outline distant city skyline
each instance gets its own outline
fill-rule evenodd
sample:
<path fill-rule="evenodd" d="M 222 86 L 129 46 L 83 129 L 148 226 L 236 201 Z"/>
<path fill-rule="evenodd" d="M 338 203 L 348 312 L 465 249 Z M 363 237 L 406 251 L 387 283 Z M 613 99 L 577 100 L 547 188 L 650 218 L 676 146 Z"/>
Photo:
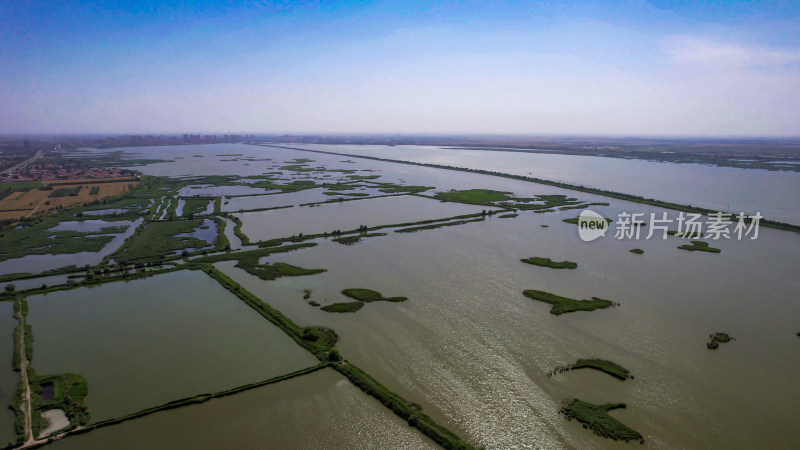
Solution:
<path fill-rule="evenodd" d="M 0 133 L 7 134 L 386 134 L 456 134 L 650 136 L 799 136 L 800 128 L 800 2 L 729 1 L 722 5 L 660 1 L 586 1 L 563 3 L 515 2 L 334 2 L 245 2 L 209 1 L 190 6 L 173 6 L 150 2 L 29 2 L 0 5 Z"/>

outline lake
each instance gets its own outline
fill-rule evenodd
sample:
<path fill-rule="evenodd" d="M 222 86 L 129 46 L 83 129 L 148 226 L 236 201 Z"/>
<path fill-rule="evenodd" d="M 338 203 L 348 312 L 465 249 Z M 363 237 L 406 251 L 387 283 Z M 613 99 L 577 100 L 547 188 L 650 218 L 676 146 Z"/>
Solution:
<path fill-rule="evenodd" d="M 286 144 L 294 147 L 425 163 L 446 165 L 528 176 L 609 190 L 677 203 L 724 211 L 753 213 L 759 211 L 768 219 L 800 225 L 800 173 L 785 171 L 776 172 L 757 169 L 743 169 L 692 164 L 679 164 L 629 159 L 538 153 L 450 149 L 427 146 L 374 146 L 307 144 Z"/>

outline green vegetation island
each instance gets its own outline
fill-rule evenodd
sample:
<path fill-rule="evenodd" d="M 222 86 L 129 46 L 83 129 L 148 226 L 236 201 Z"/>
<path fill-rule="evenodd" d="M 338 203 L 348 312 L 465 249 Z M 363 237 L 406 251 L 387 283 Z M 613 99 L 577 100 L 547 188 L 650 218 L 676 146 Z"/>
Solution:
<path fill-rule="evenodd" d="M 390 302 L 402 302 L 409 299 L 406 297 L 385 297 L 379 292 L 373 290 L 361 288 L 351 288 L 347 289 L 344 289 L 341 293 L 346 296 L 362 302 L 387 301 Z"/>
<path fill-rule="evenodd" d="M 713 350 L 717 349 L 719 347 L 719 343 L 726 343 L 731 341 L 735 339 L 726 333 L 722 332 L 718 332 L 709 334 L 710 341 L 706 345 L 708 349 Z"/>
<path fill-rule="evenodd" d="M 611 403 L 599 405 L 592 404 L 578 399 L 572 399 L 567 401 L 560 411 L 568 420 L 574 419 L 582 423 L 586 429 L 590 429 L 595 435 L 623 442 L 636 441 L 644 445 L 644 437 L 638 432 L 628 427 L 608 414 L 608 411 L 626 407 L 625 403 Z"/>
<path fill-rule="evenodd" d="M 359 301 L 354 302 L 345 302 L 335 303 L 321 307 L 320 309 L 327 312 L 344 313 L 352 313 L 356 312 L 362 308 L 366 303 Z"/>
<path fill-rule="evenodd" d="M 320 309 L 327 312 L 344 313 L 350 313 L 359 311 L 366 303 L 379 301 L 396 302 L 402 302 L 409 299 L 406 297 L 385 297 L 379 292 L 373 290 L 361 288 L 351 288 L 341 291 L 342 294 L 355 300 L 354 302 L 345 302 L 335 303 L 324 306 Z"/>
<path fill-rule="evenodd" d="M 520 261 L 529 264 L 557 269 L 575 269 L 578 267 L 577 263 L 568 261 L 560 261 L 562 262 L 553 261 L 549 258 L 537 257 L 528 258 L 520 259 Z"/>
<path fill-rule="evenodd" d="M 540 301 L 551 305 L 550 313 L 556 315 L 579 311 L 593 311 L 597 309 L 602 309 L 611 307 L 616 305 L 614 302 L 593 296 L 591 300 L 577 300 L 538 290 L 524 290 L 523 295 L 534 300 Z"/>

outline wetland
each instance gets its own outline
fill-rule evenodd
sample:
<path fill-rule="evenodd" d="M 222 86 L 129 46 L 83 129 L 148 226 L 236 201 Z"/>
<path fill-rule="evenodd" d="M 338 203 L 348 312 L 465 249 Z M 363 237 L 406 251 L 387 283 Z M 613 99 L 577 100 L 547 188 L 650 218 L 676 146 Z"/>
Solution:
<path fill-rule="evenodd" d="M 796 354 L 800 285 L 793 273 L 800 250 L 800 234 L 763 228 L 758 240 L 685 241 L 692 253 L 676 251 L 676 238 L 631 242 L 609 238 L 583 243 L 571 219 L 587 205 L 609 219 L 624 211 L 661 212 L 661 207 L 504 177 L 358 158 L 372 149 L 337 145 L 334 151 L 353 150 L 353 158 L 243 143 L 129 148 L 118 150 L 137 162 L 140 186 L 104 203 L 67 208 L 3 229 L 0 269 L 3 283 L 16 285 L 0 309 L 8 367 L 0 380 L 9 404 L 23 376 L 11 366 L 16 326 L 11 299 L 25 296 L 30 352 L 27 384 L 50 412 L 36 430 L 63 436 L 52 448 L 175 447 L 217 448 L 233 442 L 245 447 L 474 447 L 619 448 L 642 441 L 652 447 L 784 447 L 798 438 L 793 418 L 800 366 Z M 66 373 L 85 380 L 86 433 L 58 430 L 58 409 L 75 418 L 54 388 Z M 0 436 L 11 443 L 19 438 L 10 409 L 0 422 Z M 712 353 L 702 343 L 726 341 L 717 328 L 736 336 L 736 342 Z M 712 205 L 719 201 L 712 190 L 691 204 Z M 511 173 L 537 171 L 526 158 Z M 765 206 L 780 211 L 780 201 L 764 195 Z M 89 149 L 83 159 L 101 158 L 104 151 Z M 629 256 L 633 246 L 645 256 Z"/>

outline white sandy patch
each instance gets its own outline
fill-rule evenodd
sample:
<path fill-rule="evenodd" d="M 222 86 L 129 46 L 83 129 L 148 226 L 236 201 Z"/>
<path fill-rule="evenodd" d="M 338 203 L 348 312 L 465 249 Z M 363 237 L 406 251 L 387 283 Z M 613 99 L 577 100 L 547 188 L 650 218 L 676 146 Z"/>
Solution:
<path fill-rule="evenodd" d="M 59 409 L 52 409 L 44 412 L 40 415 L 48 421 L 48 426 L 39 432 L 38 439 L 40 439 L 68 426 L 70 423 L 63 410 Z"/>

